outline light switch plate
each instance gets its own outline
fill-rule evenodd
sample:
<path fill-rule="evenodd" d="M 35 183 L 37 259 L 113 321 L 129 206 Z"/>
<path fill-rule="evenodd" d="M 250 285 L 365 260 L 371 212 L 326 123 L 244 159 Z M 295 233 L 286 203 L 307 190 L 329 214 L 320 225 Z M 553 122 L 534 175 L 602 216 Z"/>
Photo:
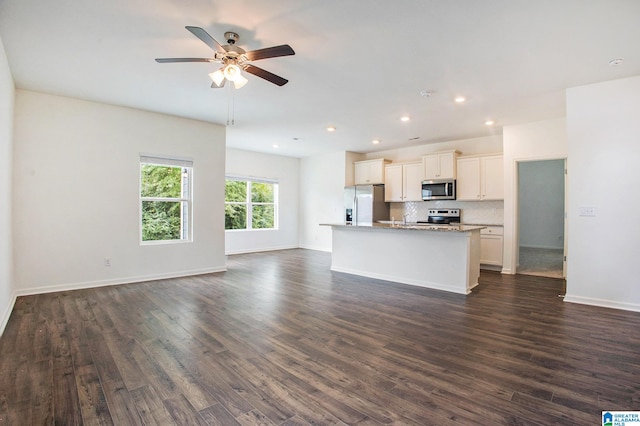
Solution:
<path fill-rule="evenodd" d="M 579 215 L 581 216 L 585 216 L 592 217 L 596 216 L 596 207 L 594 206 L 581 206 L 579 211 Z"/>

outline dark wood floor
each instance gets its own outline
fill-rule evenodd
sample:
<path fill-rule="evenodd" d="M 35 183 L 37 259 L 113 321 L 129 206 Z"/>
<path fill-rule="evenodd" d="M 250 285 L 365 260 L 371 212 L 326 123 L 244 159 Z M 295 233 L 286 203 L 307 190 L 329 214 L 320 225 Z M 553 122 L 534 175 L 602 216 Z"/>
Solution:
<path fill-rule="evenodd" d="M 480 284 L 469 297 L 330 272 L 330 254 L 305 250 L 287 251 L 230 256 L 226 273 L 18 298 L 0 344 L 0 424 L 35 424 L 219 424 L 224 425 L 417 424 L 421 425 L 484 424 L 601 424 L 601 410 L 640 410 L 640 314 L 565 303 L 559 297 L 563 280 L 482 272 Z"/>

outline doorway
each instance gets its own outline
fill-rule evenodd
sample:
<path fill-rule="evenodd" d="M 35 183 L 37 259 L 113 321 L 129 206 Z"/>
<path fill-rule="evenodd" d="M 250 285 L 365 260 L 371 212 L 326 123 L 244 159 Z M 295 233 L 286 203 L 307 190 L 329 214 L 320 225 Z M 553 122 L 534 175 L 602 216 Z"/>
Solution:
<path fill-rule="evenodd" d="M 554 159 L 552 160 L 530 161 L 518 162 L 518 261 L 516 273 L 521 274 L 542 276 L 556 278 L 564 278 L 565 242 L 565 159 Z"/>

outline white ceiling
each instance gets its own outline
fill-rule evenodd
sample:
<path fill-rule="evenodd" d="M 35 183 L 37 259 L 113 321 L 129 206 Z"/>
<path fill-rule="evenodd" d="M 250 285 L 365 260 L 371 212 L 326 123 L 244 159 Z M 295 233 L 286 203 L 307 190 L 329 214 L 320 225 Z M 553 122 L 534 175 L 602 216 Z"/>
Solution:
<path fill-rule="evenodd" d="M 217 64 L 199 63 L 157 64 L 156 57 L 213 57 L 211 49 L 184 28 L 188 25 L 202 27 L 224 45 L 224 31 L 233 30 L 240 35 L 239 45 L 248 50 L 290 43 L 297 55 L 254 62 L 259 66 L 291 80 L 282 88 L 247 73 L 248 85 L 235 92 L 235 125 L 227 127 L 228 147 L 301 157 L 339 150 L 369 152 L 440 141 L 500 134 L 502 126 L 564 116 L 564 88 L 640 74 L 640 0 L 323 0 L 238 0 L 234 1 L 122 0 L 0 0 L 0 33 L 17 88 L 19 88 L 132 107 L 222 124 L 227 123 L 230 94 L 227 89 L 211 89 L 208 74 L 218 68 Z M 467 96 L 466 104 L 452 102 L 455 95 Z M 625 58 L 621 65 L 609 66 L 610 59 Z M 398 121 L 403 114 L 413 118 L 408 124 Z M 492 128 L 483 124 L 488 118 L 497 122 Z M 338 129 L 331 134 L 325 130 L 330 124 Z M 427 98 L 419 93 L 425 90 L 433 93 Z M 373 138 L 382 142 L 372 146 Z"/>

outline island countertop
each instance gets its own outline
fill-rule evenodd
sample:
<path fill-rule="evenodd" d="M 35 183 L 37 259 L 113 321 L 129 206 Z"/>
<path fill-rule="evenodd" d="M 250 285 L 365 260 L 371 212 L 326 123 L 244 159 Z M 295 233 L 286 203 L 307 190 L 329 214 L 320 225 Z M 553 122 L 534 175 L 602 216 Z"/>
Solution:
<path fill-rule="evenodd" d="M 420 223 L 395 224 L 389 223 L 376 223 L 372 225 L 363 226 L 355 225 L 350 225 L 343 223 L 327 223 L 319 225 L 344 228 L 361 229 L 383 229 L 398 230 L 421 231 L 452 232 L 469 232 L 482 229 L 486 227 L 481 225 L 440 225 Z"/>

